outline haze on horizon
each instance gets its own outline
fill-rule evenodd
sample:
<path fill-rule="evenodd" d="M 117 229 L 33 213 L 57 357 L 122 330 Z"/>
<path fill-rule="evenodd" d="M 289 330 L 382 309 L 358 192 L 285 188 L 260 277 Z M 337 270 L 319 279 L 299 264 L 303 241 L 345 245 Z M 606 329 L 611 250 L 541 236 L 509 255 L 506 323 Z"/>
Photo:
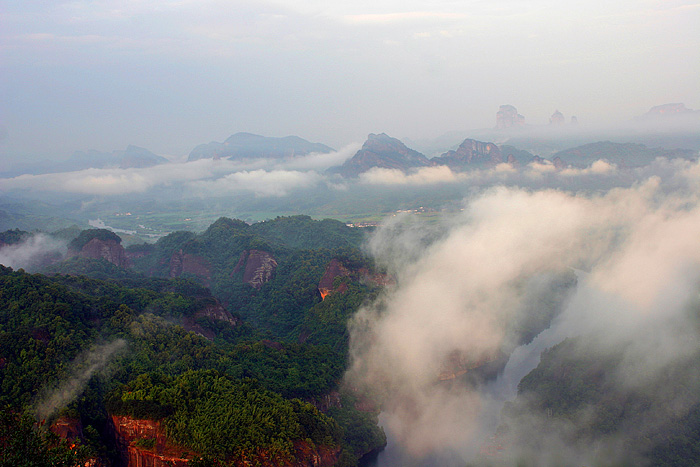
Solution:
<path fill-rule="evenodd" d="M 684 102 L 689 108 L 700 109 L 700 34 L 700 2 L 689 0 L 616 0 L 597 5 L 588 2 L 518 1 L 429 2 L 424 0 L 371 2 L 305 1 L 141 0 L 58 1 L 1 2 L 0 77 L 0 158 L 65 158 L 78 149 L 110 151 L 134 144 L 163 155 L 183 156 L 200 143 L 223 140 L 238 130 L 270 136 L 296 135 L 338 148 L 363 141 L 369 132 L 386 132 L 400 138 L 432 138 L 449 131 L 493 127 L 499 104 L 514 104 L 531 125 L 544 124 L 555 109 L 593 124 L 625 121 L 661 103 Z"/>

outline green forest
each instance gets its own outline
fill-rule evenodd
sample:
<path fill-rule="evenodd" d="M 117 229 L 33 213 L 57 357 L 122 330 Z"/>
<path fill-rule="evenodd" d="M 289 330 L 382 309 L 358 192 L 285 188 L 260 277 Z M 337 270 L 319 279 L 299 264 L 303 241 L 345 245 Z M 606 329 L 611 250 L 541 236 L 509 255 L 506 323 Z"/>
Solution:
<path fill-rule="evenodd" d="M 361 278 L 374 267 L 359 249 L 364 234 L 335 221 L 314 221 L 304 215 L 251 225 L 222 217 L 201 234 L 176 232 L 154 243 L 128 247 L 132 266 L 122 269 L 104 259 L 73 256 L 31 272 L 0 267 L 0 400 L 3 414 L 0 438 L 0 465 L 82 465 L 86 459 L 98 459 L 101 465 L 121 465 L 121 450 L 110 437 L 110 416 L 121 415 L 160 421 L 170 441 L 186 451 L 193 465 L 233 465 L 242 459 L 282 465 L 292 459 L 300 442 L 308 448 L 323 447 L 337 453 L 337 465 L 356 465 L 360 457 L 386 444 L 384 434 L 377 425 L 377 413 L 355 410 L 355 395 L 340 385 L 347 363 L 348 337 L 345 324 L 356 308 L 379 293 L 381 286 Z M 265 251 L 275 258 L 277 267 L 259 289 L 243 281 L 242 272 L 232 273 L 245 251 Z M 171 277 L 169 265 L 174 254 L 191 254 L 208 267 L 206 276 L 187 274 Z M 333 282 L 338 291 L 322 300 L 317 286 L 332 258 L 342 262 L 347 273 Z M 46 429 L 60 417 L 79 420 L 82 433 L 70 446 Z M 75 252 L 92 239 L 120 241 L 114 233 L 93 229 L 80 232 L 69 244 Z M 21 450 L 11 428 L 18 424 L 33 433 Z M 28 234 L 17 231 L 4 234 L 11 243 Z M 336 402 L 325 407 L 318 402 L 334 393 Z M 143 449 L 153 448 L 155 440 L 143 439 L 138 442 Z M 29 449 L 39 454 L 30 462 L 22 453 Z"/>

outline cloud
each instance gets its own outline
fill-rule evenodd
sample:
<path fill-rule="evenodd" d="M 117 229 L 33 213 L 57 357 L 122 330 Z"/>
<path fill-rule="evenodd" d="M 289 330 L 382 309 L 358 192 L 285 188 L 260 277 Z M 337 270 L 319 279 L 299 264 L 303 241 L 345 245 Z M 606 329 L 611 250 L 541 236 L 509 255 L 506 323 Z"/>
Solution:
<path fill-rule="evenodd" d="M 103 195 L 115 195 L 131 193 L 142 193 L 153 187 L 213 176 L 228 169 L 215 161 L 208 160 L 182 164 L 167 164 L 141 169 L 87 169 L 82 171 L 36 175 L 21 175 L 13 178 L 3 179 L 3 190 L 21 190 L 26 189 L 42 191 L 51 191 Z"/>
<path fill-rule="evenodd" d="M 615 165 L 603 160 L 597 160 L 588 167 L 584 169 L 567 168 L 559 172 L 560 175 L 565 177 L 568 176 L 593 175 L 610 175 L 614 173 L 617 169 Z"/>
<path fill-rule="evenodd" d="M 45 388 L 45 394 L 36 405 L 37 418 L 46 419 L 56 411 L 73 401 L 83 390 L 92 376 L 96 373 L 104 369 L 111 359 L 118 353 L 126 348 L 127 344 L 123 339 L 118 339 L 106 344 L 96 345 L 79 355 L 70 365 L 72 369 L 70 376 L 60 382 L 53 388 Z"/>
<path fill-rule="evenodd" d="M 2 180 L 2 189 L 7 191 L 14 190 L 29 190 L 98 195 L 118 195 L 136 193 L 143 193 L 154 188 L 181 186 L 193 188 L 198 194 L 215 193 L 229 193 L 233 191 L 251 191 L 257 194 L 279 196 L 285 194 L 294 187 L 312 186 L 322 181 L 322 177 L 314 171 L 286 170 L 281 167 L 322 167 L 347 157 L 347 150 L 325 155 L 314 154 L 298 160 L 268 160 L 260 159 L 236 161 L 205 159 L 192 162 L 167 164 L 141 169 L 90 169 L 74 172 L 34 175 L 23 175 Z"/>
<path fill-rule="evenodd" d="M 459 180 L 460 176 L 454 173 L 449 167 L 443 166 L 422 168 L 414 172 L 407 174 L 402 171 L 397 169 L 373 168 L 361 174 L 359 178 L 361 183 L 376 185 L 422 185 L 442 183 L 451 183 Z"/>
<path fill-rule="evenodd" d="M 272 161 L 274 167 L 279 169 L 302 170 L 309 170 L 322 171 L 331 167 L 341 165 L 355 154 L 361 145 L 354 143 L 344 147 L 340 150 L 329 153 L 314 153 L 304 156 L 297 157 L 289 159 L 285 159 L 278 162 Z"/>
<path fill-rule="evenodd" d="M 414 11 L 409 12 L 391 13 L 378 13 L 360 14 L 344 15 L 343 18 L 346 22 L 354 24 L 382 24 L 412 21 L 419 21 L 423 22 L 427 20 L 460 20 L 468 17 L 467 15 L 459 12 Z"/>
<path fill-rule="evenodd" d="M 204 195 L 219 196 L 230 194 L 240 191 L 249 191 L 259 196 L 287 196 L 293 189 L 313 187 L 323 180 L 322 176 L 315 172 L 309 172 L 274 170 L 270 171 L 261 170 L 236 172 L 212 181 L 200 181 L 192 182 L 188 185 L 196 192 Z"/>
<path fill-rule="evenodd" d="M 483 421 L 497 418 L 500 406 L 483 387 L 468 384 L 458 378 L 441 383 L 445 368 L 469 369 L 497 359 L 502 351 L 516 347 L 510 323 L 521 321 L 526 310 L 539 308 L 524 306 L 538 277 L 564 274 L 572 267 L 589 271 L 557 325 L 554 339 L 593 332 L 598 338 L 598 349 L 617 349 L 627 344 L 624 363 L 614 375 L 620 388 L 659 377 L 662 369 L 699 351 L 698 328 L 689 321 L 687 306 L 696 298 L 700 275 L 700 201 L 693 191 L 667 193 L 660 177 L 653 177 L 630 188 L 614 188 L 602 194 L 583 196 L 552 190 L 529 191 L 517 188 L 493 188 L 467 202 L 464 212 L 434 228 L 438 230 L 422 235 L 410 227 L 409 218 L 391 221 L 380 228 L 370 244 L 370 251 L 397 276 L 397 286 L 371 305 L 361 309 L 351 324 L 351 366 L 346 376 L 347 383 L 366 392 L 382 405 L 384 425 L 414 460 L 434 452 L 456 452 L 466 461 L 473 459 L 485 434 Z M 653 396 L 656 420 L 663 419 L 665 402 Z M 539 295 L 543 307 L 549 297 Z"/>
<path fill-rule="evenodd" d="M 0 264 L 16 269 L 21 268 L 30 270 L 53 258 L 61 258 L 65 253 L 67 249 L 67 243 L 41 233 L 37 233 L 16 244 L 6 245 L 0 248 Z"/>

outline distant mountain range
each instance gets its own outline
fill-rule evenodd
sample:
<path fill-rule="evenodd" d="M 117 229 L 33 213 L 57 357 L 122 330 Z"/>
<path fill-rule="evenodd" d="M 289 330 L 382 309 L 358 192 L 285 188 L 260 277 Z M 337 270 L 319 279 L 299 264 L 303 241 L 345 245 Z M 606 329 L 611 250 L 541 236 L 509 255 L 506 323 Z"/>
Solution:
<path fill-rule="evenodd" d="M 673 159 L 678 158 L 690 160 L 697 159 L 697 151 L 686 149 L 676 149 L 650 148 L 642 144 L 628 143 L 616 143 L 608 141 L 604 141 L 584 145 L 557 152 L 552 158 L 559 158 L 569 164 L 581 168 L 589 166 L 597 160 L 606 160 L 620 167 L 638 167 L 650 164 L 657 158 Z"/>
<path fill-rule="evenodd" d="M 95 150 L 75 151 L 68 160 L 57 162 L 47 161 L 16 167 L 0 175 L 4 177 L 11 177 L 23 174 L 30 174 L 34 175 L 52 173 L 70 172 L 94 168 L 98 169 L 117 168 L 123 169 L 134 168 L 144 168 L 162 164 L 169 163 L 169 160 L 146 149 L 129 144 L 125 150 L 117 150 L 110 152 L 104 152 Z"/>
<path fill-rule="evenodd" d="M 133 168 L 142 168 L 149 167 L 170 162 L 169 160 L 146 149 L 133 145 L 129 145 L 124 151 L 102 152 L 94 150 L 90 150 L 86 152 L 80 151 L 76 151 L 67 162 L 66 164 L 70 171 L 91 168 L 110 168 L 117 167 L 122 169 Z"/>
<path fill-rule="evenodd" d="M 700 111 L 689 109 L 679 103 L 659 105 L 634 121 L 634 127 L 605 130 L 589 133 L 574 125 L 556 129 L 528 127 L 523 123 L 524 119 L 513 106 L 502 106 L 497 115 L 497 129 L 467 132 L 468 137 L 456 146 L 457 134 L 450 134 L 432 144 L 415 143 L 431 154 L 432 158 L 408 146 L 403 142 L 384 133 L 370 134 L 360 150 L 343 164 L 329 169 L 327 173 L 352 179 L 373 168 L 397 169 L 405 172 L 423 167 L 445 166 L 456 172 L 488 168 L 504 163 L 521 168 L 533 161 L 553 163 L 558 170 L 567 166 L 586 167 L 601 158 L 621 167 L 636 167 L 650 164 L 656 157 L 671 158 L 696 159 L 700 148 L 700 133 L 694 130 Z M 325 154 L 335 150 L 321 143 L 314 143 L 297 136 L 269 137 L 239 131 L 223 141 L 197 145 L 189 154 L 187 162 L 205 159 L 226 159 L 230 160 L 269 159 L 275 160 L 305 156 L 312 153 Z M 105 152 L 95 150 L 77 151 L 65 162 L 42 162 L 15 166 L 0 175 L 4 178 L 27 174 L 41 174 L 76 171 L 93 168 L 97 169 L 118 168 L 122 169 L 150 167 L 170 162 L 169 160 L 141 147 L 130 145 L 124 150 Z M 679 122 L 687 126 L 672 126 Z"/>
<path fill-rule="evenodd" d="M 335 150 L 321 143 L 312 143 L 297 136 L 275 137 L 266 137 L 249 133 L 240 132 L 231 136 L 222 143 L 216 142 L 198 145 L 189 154 L 188 161 L 193 161 L 201 159 L 228 159 L 233 160 L 259 158 L 271 158 L 276 159 L 307 155 L 313 153 L 328 153 Z"/>
<path fill-rule="evenodd" d="M 657 158 L 695 160 L 698 156 L 697 151 L 690 149 L 678 149 L 650 148 L 642 144 L 628 143 L 618 143 L 607 141 L 585 144 L 557 152 L 547 159 L 509 145 L 499 146 L 491 142 L 484 142 L 467 138 L 455 149 L 430 159 L 419 152 L 409 148 L 399 140 L 383 134 L 370 134 L 360 150 L 342 165 L 329 169 L 327 173 L 336 173 L 348 178 L 353 178 L 373 168 L 397 169 L 404 172 L 423 167 L 446 166 L 456 172 L 487 168 L 506 163 L 518 168 L 533 162 L 552 163 L 557 170 L 571 166 L 579 168 L 587 167 L 597 160 L 604 160 L 623 168 L 639 167 L 650 164 Z"/>

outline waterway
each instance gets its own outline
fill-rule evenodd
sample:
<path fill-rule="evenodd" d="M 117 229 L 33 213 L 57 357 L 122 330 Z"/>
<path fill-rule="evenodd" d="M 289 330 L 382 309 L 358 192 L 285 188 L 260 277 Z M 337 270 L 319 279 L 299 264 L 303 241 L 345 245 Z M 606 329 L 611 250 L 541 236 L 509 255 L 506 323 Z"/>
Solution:
<path fill-rule="evenodd" d="M 135 235 L 136 231 L 132 230 L 128 230 L 116 228 L 106 225 L 102 220 L 98 218 L 98 219 L 88 221 L 89 225 L 95 228 L 111 230 L 112 232 L 119 233 L 123 233 L 129 235 Z"/>

